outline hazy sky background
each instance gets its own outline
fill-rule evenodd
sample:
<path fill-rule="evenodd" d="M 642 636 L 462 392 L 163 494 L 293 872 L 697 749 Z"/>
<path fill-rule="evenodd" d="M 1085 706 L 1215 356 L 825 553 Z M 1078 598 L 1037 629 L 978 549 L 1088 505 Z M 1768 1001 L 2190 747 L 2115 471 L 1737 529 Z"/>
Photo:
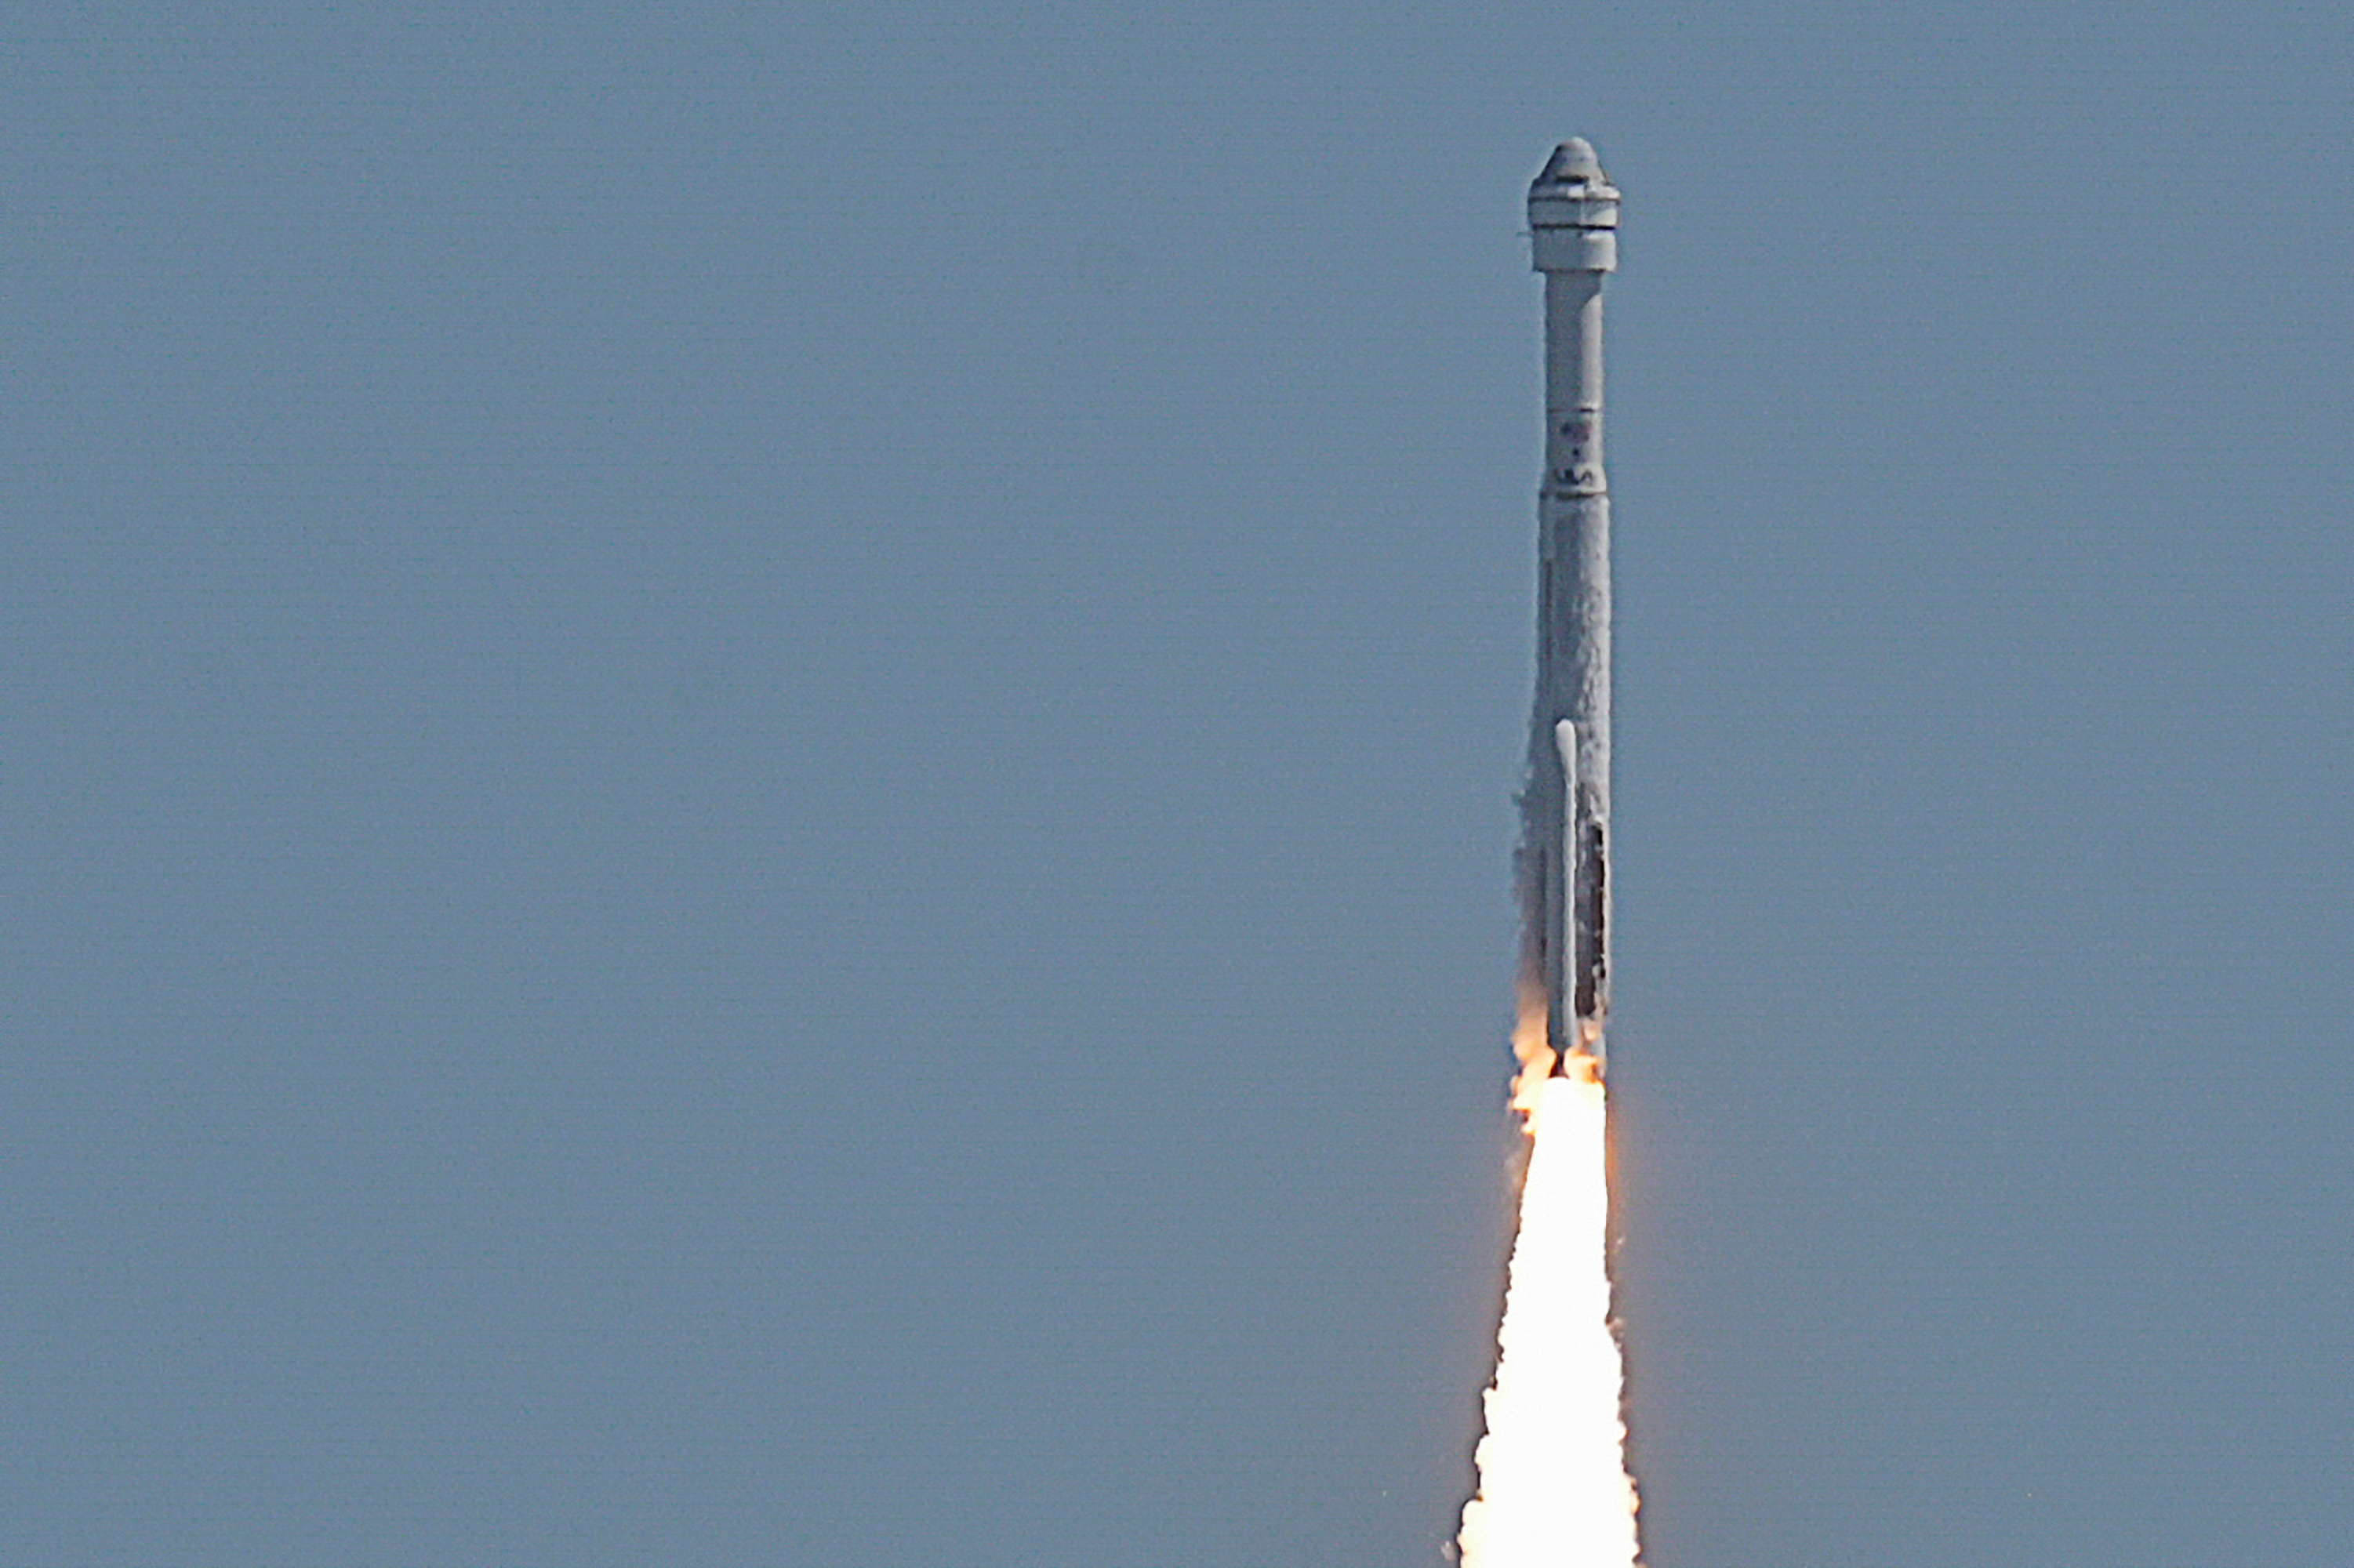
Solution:
<path fill-rule="evenodd" d="M 0 1560 L 14 1565 L 874 1564 L 880 1568 L 1428 1568 L 1464 1495 L 1504 1246 L 1511 811 L 1528 683 L 1540 316 L 1520 202 L 1551 143 L 1587 134 L 1628 196 L 1609 347 L 1619 575 L 1617 1071 L 1637 1443 L 1655 1568 L 2312 1568 L 2354 1539 L 2354 535 L 2349 528 L 2354 15 L 2320 5 L 690 5 L 11 7 L 0 24 Z"/>

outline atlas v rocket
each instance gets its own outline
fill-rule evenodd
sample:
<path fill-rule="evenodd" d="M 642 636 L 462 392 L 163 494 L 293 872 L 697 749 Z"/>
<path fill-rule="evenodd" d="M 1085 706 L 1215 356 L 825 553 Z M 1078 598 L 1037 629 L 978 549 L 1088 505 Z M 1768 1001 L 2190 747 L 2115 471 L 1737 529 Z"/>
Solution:
<path fill-rule="evenodd" d="M 1558 146 L 1529 190 L 1528 207 L 1534 269 L 1543 275 L 1545 291 L 1545 466 L 1538 501 L 1539 565 L 1535 685 L 1517 868 L 1523 910 L 1521 986 L 1544 998 L 1547 1042 L 1561 1059 L 1576 1051 L 1600 1057 L 1608 1001 L 1611 593 L 1608 495 L 1603 460 L 1603 284 L 1616 265 L 1619 198 L 1587 142 L 1575 138 Z"/>

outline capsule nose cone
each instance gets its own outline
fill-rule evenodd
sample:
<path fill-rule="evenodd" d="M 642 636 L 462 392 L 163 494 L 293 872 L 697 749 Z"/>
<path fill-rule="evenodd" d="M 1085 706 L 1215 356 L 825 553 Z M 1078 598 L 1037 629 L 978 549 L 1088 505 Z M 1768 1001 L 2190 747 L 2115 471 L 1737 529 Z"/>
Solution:
<path fill-rule="evenodd" d="M 1576 182 L 1601 183 L 1605 176 L 1594 147 L 1583 138 L 1573 137 L 1558 145 L 1538 179 L 1538 185 Z"/>
<path fill-rule="evenodd" d="M 1534 268 L 1543 272 L 1607 272 L 1615 270 L 1620 194 L 1604 174 L 1592 145 L 1582 138 L 1572 138 L 1558 144 L 1529 190 L 1527 207 Z"/>

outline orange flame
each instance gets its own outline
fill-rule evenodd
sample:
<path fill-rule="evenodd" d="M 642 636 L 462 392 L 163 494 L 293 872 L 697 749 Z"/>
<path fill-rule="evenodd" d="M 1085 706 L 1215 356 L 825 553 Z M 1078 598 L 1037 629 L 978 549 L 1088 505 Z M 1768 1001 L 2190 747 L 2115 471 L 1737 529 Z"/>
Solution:
<path fill-rule="evenodd" d="M 1511 1104 L 1524 1118 L 1524 1128 L 1532 1124 L 1541 1086 L 1552 1074 L 1558 1056 L 1548 1042 L 1548 1001 L 1543 988 L 1524 983 L 1520 989 L 1511 1046 L 1521 1069 L 1512 1081 Z"/>

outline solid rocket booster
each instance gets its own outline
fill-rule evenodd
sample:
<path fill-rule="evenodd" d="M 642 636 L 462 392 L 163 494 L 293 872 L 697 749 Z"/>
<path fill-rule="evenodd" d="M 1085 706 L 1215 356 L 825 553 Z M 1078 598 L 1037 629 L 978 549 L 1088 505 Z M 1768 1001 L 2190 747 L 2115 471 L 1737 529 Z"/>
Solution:
<path fill-rule="evenodd" d="M 1523 908 L 1522 983 L 1545 998 L 1548 1042 L 1562 1057 L 1579 1050 L 1599 1057 L 1608 1001 L 1611 588 L 1608 498 L 1603 459 L 1603 284 L 1616 265 L 1619 197 L 1586 141 L 1573 138 L 1558 146 L 1531 187 L 1528 205 L 1534 267 L 1545 282 L 1545 468 L 1540 490 L 1536 688 L 1529 744 L 1518 868 Z"/>

